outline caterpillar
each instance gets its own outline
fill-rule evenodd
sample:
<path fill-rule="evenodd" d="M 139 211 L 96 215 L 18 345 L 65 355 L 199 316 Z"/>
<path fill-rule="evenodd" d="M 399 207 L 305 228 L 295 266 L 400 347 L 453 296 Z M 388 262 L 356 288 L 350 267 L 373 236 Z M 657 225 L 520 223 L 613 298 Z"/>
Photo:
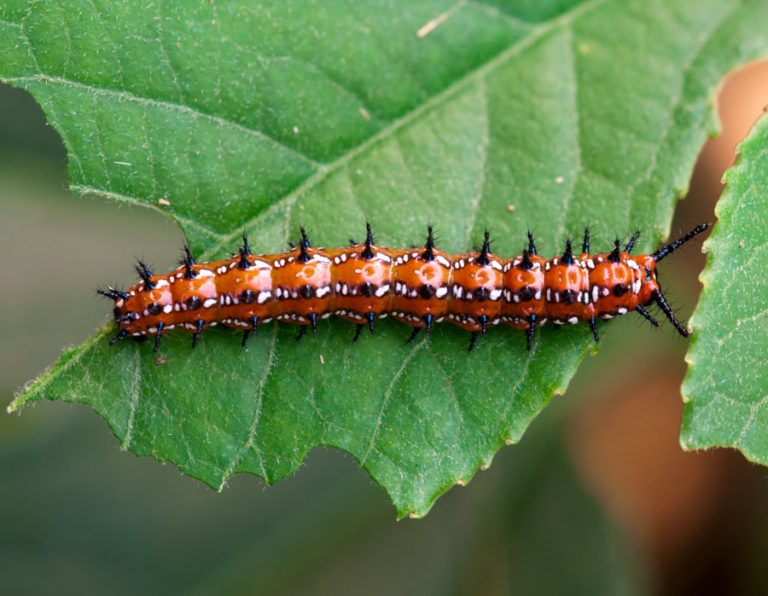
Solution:
<path fill-rule="evenodd" d="M 392 249 L 375 246 L 371 225 L 366 223 L 366 240 L 347 248 L 325 249 L 313 248 L 303 227 L 299 244 L 286 253 L 254 256 L 244 233 L 242 246 L 233 258 L 198 264 L 186 246 L 179 267 L 167 275 L 154 275 L 143 261 L 136 268 L 142 281 L 124 292 L 109 286 L 97 292 L 114 301 L 114 319 L 120 330 L 110 341 L 111 345 L 129 336 L 140 339 L 153 335 L 155 352 L 163 335 L 177 327 L 191 333 L 193 348 L 206 328 L 219 324 L 243 330 L 242 346 L 261 324 L 276 320 L 300 325 L 299 340 L 310 326 L 315 333 L 319 320 L 334 315 L 356 324 L 355 342 L 366 325 L 373 334 L 377 320 L 389 316 L 414 328 L 409 342 L 424 329 L 428 335 L 434 323 L 447 321 L 471 333 L 469 351 L 491 326 L 502 323 L 525 331 L 529 351 L 537 328 L 548 321 L 558 325 L 588 322 L 595 341 L 599 341 L 596 319 L 609 319 L 634 311 L 658 328 L 659 323 L 645 308 L 655 303 L 681 336 L 688 337 L 689 331 L 677 318 L 660 287 L 655 265 L 709 227 L 704 223 L 651 254 L 630 256 L 640 233 L 635 231 L 622 251 L 618 238 L 610 252 L 590 254 L 590 229 L 586 227 L 580 254 L 575 254 L 569 239 L 562 255 L 546 260 L 539 256 L 532 234 L 529 230 L 527 247 L 521 255 L 503 260 L 492 254 L 487 230 L 480 250 L 454 256 L 436 248 L 431 225 L 422 249 Z"/>

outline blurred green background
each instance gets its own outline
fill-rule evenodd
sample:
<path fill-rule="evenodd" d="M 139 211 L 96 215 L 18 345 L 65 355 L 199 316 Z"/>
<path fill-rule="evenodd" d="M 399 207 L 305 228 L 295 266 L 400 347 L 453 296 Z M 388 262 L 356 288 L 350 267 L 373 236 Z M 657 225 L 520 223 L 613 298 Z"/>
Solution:
<path fill-rule="evenodd" d="M 677 444 L 685 345 L 668 326 L 655 332 L 634 318 L 615 323 L 597 356 L 583 365 L 566 396 L 555 400 L 517 446 L 501 449 L 490 469 L 478 473 L 468 487 L 452 489 L 424 520 L 396 522 L 385 494 L 343 452 L 317 449 L 295 476 L 267 489 L 258 478 L 238 476 L 218 495 L 169 466 L 121 452 L 105 423 L 87 408 L 56 402 L 29 407 L 21 416 L 0 414 L 0 585 L 6 593 L 205 594 L 650 594 L 767 593 L 768 577 L 763 561 L 768 545 L 768 489 L 764 469 L 749 465 L 736 452 L 682 453 Z M 109 307 L 93 292 L 98 284 L 130 285 L 133 257 L 144 257 L 163 271 L 174 264 L 183 240 L 173 223 L 154 212 L 73 196 L 67 190 L 63 145 L 28 94 L 0 85 L 0 247 L 3 255 L 0 294 L 0 402 L 7 406 L 16 390 L 54 361 L 64 346 L 81 342 L 108 316 Z M 698 164 L 689 199 L 682 203 L 672 229 L 676 233 L 702 221 L 711 221 L 720 177 L 732 158 L 734 143 L 744 135 L 768 99 L 768 64 L 756 64 L 732 76 L 719 98 L 725 134 L 706 148 Z M 703 258 L 695 247 L 666 263 L 662 275 L 681 315 L 687 318 L 695 304 Z M 631 373 L 647 381 L 642 384 L 627 381 Z"/>

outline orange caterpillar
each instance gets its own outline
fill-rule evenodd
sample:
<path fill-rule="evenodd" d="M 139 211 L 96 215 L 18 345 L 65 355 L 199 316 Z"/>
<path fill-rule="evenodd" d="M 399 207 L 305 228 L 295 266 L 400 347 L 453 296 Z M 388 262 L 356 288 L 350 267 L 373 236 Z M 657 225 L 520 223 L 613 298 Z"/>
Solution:
<path fill-rule="evenodd" d="M 140 261 L 137 269 L 142 281 L 125 292 L 109 287 L 98 292 L 115 301 L 114 317 L 120 329 L 112 344 L 129 335 L 138 338 L 153 336 L 156 351 L 163 335 L 177 327 L 192 333 L 193 348 L 204 329 L 219 324 L 244 330 L 242 345 L 260 324 L 275 320 L 301 325 L 299 339 L 310 325 L 315 332 L 318 320 L 334 315 L 356 323 L 355 341 L 366 324 L 373 334 L 376 320 L 389 316 L 414 328 L 411 340 L 424 328 L 428 334 L 433 324 L 445 320 L 471 333 L 470 351 L 480 333 L 501 322 L 525 331 L 529 350 L 537 327 L 548 321 L 558 324 L 588 322 L 596 342 L 599 338 L 595 319 L 609 319 L 634 310 L 655 326 L 659 324 L 644 307 L 655 303 L 683 337 L 689 336 L 686 327 L 677 319 L 660 288 L 655 269 L 657 263 L 707 228 L 703 223 L 684 236 L 649 255 L 630 256 L 640 232 L 634 234 L 622 252 L 618 239 L 610 253 L 590 254 L 588 227 L 585 231 L 582 252 L 575 256 L 569 239 L 561 256 L 546 260 L 538 256 L 532 234 L 528 234 L 528 247 L 521 256 L 502 260 L 491 253 L 487 230 L 481 250 L 453 256 L 435 248 L 431 226 L 423 249 L 391 249 L 375 246 L 370 224 L 365 242 L 348 248 L 313 249 L 302 227 L 299 246 L 284 254 L 252 255 L 246 235 L 238 257 L 196 264 L 187 246 L 181 266 L 167 275 L 155 275 Z"/>

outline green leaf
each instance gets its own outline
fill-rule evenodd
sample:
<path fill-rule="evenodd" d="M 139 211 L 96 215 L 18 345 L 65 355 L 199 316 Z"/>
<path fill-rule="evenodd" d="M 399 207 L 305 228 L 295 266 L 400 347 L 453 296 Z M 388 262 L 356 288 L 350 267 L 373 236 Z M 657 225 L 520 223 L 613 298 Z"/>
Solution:
<path fill-rule="evenodd" d="M 705 288 L 690 324 L 696 331 L 687 356 L 689 368 L 683 387 L 685 404 L 681 442 L 686 449 L 722 446 L 737 448 L 752 461 L 768 466 L 768 329 L 768 279 L 764 269 L 768 248 L 768 117 L 763 117 L 740 145 L 738 162 L 725 174 L 726 188 L 716 208 L 718 221 L 705 245 L 708 263 L 700 278 Z"/>
<path fill-rule="evenodd" d="M 322 3 L 130 3 L 87 0 L 46 4 L 17 0 L 0 8 L 0 79 L 31 91 L 65 141 L 74 191 L 160 208 L 178 222 L 195 250 L 207 259 L 228 255 L 245 227 L 261 252 L 281 250 L 303 222 L 317 245 L 338 245 L 360 235 L 365 218 L 373 222 L 381 245 L 400 246 L 421 242 L 427 221 L 436 224 L 441 247 L 455 252 L 470 249 L 486 225 L 493 229 L 496 253 L 518 253 L 527 227 L 536 231 L 543 252 L 552 254 L 589 222 L 595 232 L 595 246 L 605 246 L 614 234 L 643 228 L 645 249 L 666 235 L 676 198 L 685 190 L 696 154 L 715 122 L 711 94 L 731 68 L 768 52 L 767 7 L 763 1 L 575 1 L 517 5 L 427 0 L 385 4 L 371 1 Z M 335 321 L 323 323 L 317 337 L 297 344 L 292 327 L 272 325 L 244 352 L 230 332 L 211 332 L 194 352 L 180 333 L 164 343 L 165 364 L 157 364 L 148 345 L 105 345 L 110 325 L 61 360 L 17 397 L 10 409 L 44 398 L 87 403 L 106 419 L 126 450 L 176 463 L 184 472 L 218 488 L 235 472 L 256 473 L 271 483 L 293 472 L 315 445 L 331 445 L 348 451 L 388 491 L 400 515 L 424 516 L 436 498 L 455 483 L 466 483 L 505 442 L 515 442 L 553 394 L 562 393 L 590 343 L 588 329 L 544 330 L 530 355 L 520 333 L 498 328 L 469 356 L 465 335 L 442 324 L 431 340 L 405 345 L 408 329 L 385 320 L 376 336 L 352 345 L 350 325 Z M 141 252 L 140 236 L 126 254 Z"/>

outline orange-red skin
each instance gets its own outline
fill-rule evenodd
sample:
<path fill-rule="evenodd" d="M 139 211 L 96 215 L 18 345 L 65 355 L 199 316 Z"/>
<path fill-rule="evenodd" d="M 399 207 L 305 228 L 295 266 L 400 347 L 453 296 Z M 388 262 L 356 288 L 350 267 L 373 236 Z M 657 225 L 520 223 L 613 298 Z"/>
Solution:
<path fill-rule="evenodd" d="M 327 252 L 333 263 L 331 280 L 333 289 L 332 308 L 336 315 L 344 319 L 359 323 L 365 319 L 369 313 L 379 316 L 388 310 L 390 304 L 391 282 L 394 259 L 388 254 L 381 251 L 368 260 L 361 256 L 362 250 L 359 246 L 348 249 L 327 250 Z"/>
<path fill-rule="evenodd" d="M 516 257 L 507 261 L 503 276 L 504 298 L 501 311 L 505 322 L 514 328 L 525 329 L 529 326 L 528 317 L 532 315 L 542 319 L 546 318 L 545 291 L 545 259 L 535 255 L 528 255 L 532 266 L 526 270 L 522 265 L 523 257 Z"/>
<path fill-rule="evenodd" d="M 592 315 L 592 311 L 584 301 L 584 294 L 589 292 L 589 274 L 579 259 L 575 259 L 573 264 L 565 264 L 560 257 L 555 257 L 545 264 L 545 298 L 547 319 L 559 324 L 581 320 L 588 320 Z"/>
<path fill-rule="evenodd" d="M 448 309 L 449 284 L 451 271 L 450 254 L 434 249 L 434 258 L 428 261 L 423 258 L 423 249 L 392 251 L 393 262 L 391 288 L 392 293 L 389 311 L 392 317 L 411 326 L 420 327 L 425 325 L 423 318 L 427 315 L 432 315 L 434 321 L 439 322 L 446 316 Z"/>
<path fill-rule="evenodd" d="M 475 332 L 482 330 L 481 317 L 487 317 L 487 326 L 499 321 L 503 299 L 503 262 L 491 254 L 488 258 L 490 264 L 484 265 L 477 262 L 478 253 L 473 253 L 468 256 L 453 260 L 452 267 L 452 287 L 450 293 L 450 313 L 447 318 L 451 323 L 465 330 Z"/>
<path fill-rule="evenodd" d="M 251 328 L 253 316 L 260 323 L 276 319 L 301 325 L 310 324 L 312 314 L 322 319 L 333 314 L 360 324 L 371 312 L 378 318 L 388 315 L 413 327 L 423 327 L 429 314 L 435 323 L 444 320 L 469 331 L 481 331 L 484 316 L 488 327 L 501 322 L 522 330 L 528 326 L 527 318 L 534 314 L 540 324 L 547 320 L 569 324 L 595 317 L 612 318 L 650 302 L 657 287 L 654 260 L 650 255 L 631 256 L 622 252 L 618 262 L 612 262 L 607 254 L 580 254 L 571 265 L 563 264 L 561 256 L 549 260 L 533 255 L 531 269 L 522 269 L 522 257 L 503 259 L 488 254 L 490 265 L 477 264 L 478 253 L 451 255 L 435 249 L 431 260 L 424 259 L 424 249 L 389 249 L 372 246 L 373 258 L 363 257 L 364 244 L 347 248 L 326 250 L 306 248 L 307 261 L 302 262 L 300 248 L 282 254 L 246 256 L 248 267 L 243 269 L 239 257 L 191 266 L 195 276 L 187 280 L 183 266 L 166 275 L 151 276 L 154 288 L 146 289 L 143 281 L 128 290 L 128 299 L 115 298 L 116 315 L 123 319 L 119 324 L 124 331 L 134 336 L 163 334 L 177 327 L 192 332 L 216 324 L 245 329 Z M 564 291 L 570 291 L 570 302 L 564 299 Z"/>

